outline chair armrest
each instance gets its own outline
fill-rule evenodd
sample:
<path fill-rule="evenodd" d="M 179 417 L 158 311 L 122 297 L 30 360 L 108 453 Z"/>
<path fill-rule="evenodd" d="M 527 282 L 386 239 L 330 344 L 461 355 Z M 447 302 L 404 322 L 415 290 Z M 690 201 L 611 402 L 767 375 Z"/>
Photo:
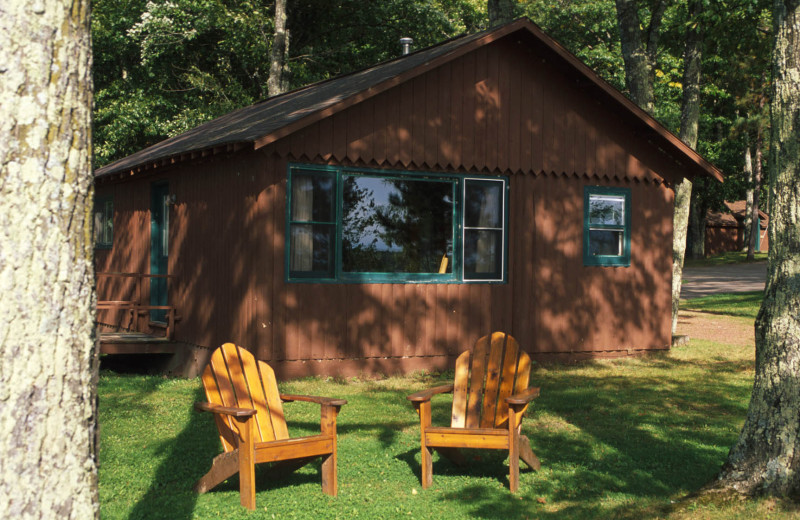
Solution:
<path fill-rule="evenodd" d="M 205 402 L 194 402 L 194 408 L 198 411 L 204 411 L 238 417 L 249 417 L 256 414 L 256 410 L 243 408 L 227 407 Z"/>
<path fill-rule="evenodd" d="M 299 401 L 316 403 L 321 405 L 336 406 L 342 406 L 348 403 L 345 399 L 330 398 L 314 396 L 287 394 L 280 394 L 280 399 L 285 402 Z"/>
<path fill-rule="evenodd" d="M 440 386 L 417 392 L 406 397 L 408 400 L 414 402 L 423 402 L 431 400 L 432 396 L 439 394 L 452 392 L 454 388 L 454 384 L 449 384 Z"/>
<path fill-rule="evenodd" d="M 527 404 L 535 398 L 539 396 L 540 392 L 540 387 L 531 387 L 524 391 L 506 398 L 505 400 L 508 404 L 513 405 L 523 405 Z"/>

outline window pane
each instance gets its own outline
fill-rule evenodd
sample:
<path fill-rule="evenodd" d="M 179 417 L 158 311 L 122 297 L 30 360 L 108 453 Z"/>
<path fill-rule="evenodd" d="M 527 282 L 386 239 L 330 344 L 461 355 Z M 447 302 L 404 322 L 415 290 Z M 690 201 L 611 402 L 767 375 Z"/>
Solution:
<path fill-rule="evenodd" d="M 487 280 L 502 279 L 502 230 L 475 230 L 467 229 L 464 234 L 464 279 L 483 279 Z"/>
<path fill-rule="evenodd" d="M 399 273 L 452 273 L 453 215 L 453 181 L 429 181 L 410 179 L 391 179 L 376 177 L 343 175 L 342 251 L 342 268 L 344 272 Z"/>
<path fill-rule="evenodd" d="M 103 244 L 104 240 L 104 226 L 105 228 L 104 216 L 102 212 L 98 211 L 94 213 L 94 226 L 95 244 L 99 245 Z"/>
<path fill-rule="evenodd" d="M 290 270 L 299 273 L 312 273 L 332 276 L 333 262 L 333 247 L 335 226 L 324 224 L 292 224 L 291 231 Z"/>
<path fill-rule="evenodd" d="M 466 227 L 495 228 L 502 228 L 502 191 L 503 183 L 496 181 L 488 181 L 466 180 L 464 208 L 464 222 Z"/>
<path fill-rule="evenodd" d="M 163 200 L 161 232 L 162 236 L 162 244 L 161 253 L 164 258 L 168 257 L 169 241 L 169 195 L 165 194 Z"/>
<path fill-rule="evenodd" d="M 113 201 L 106 201 L 104 205 L 104 212 L 103 235 L 103 243 L 110 245 L 113 241 Z"/>
<path fill-rule="evenodd" d="M 589 202 L 589 224 L 612 225 L 624 225 L 624 197 L 620 196 L 612 196 L 590 195 Z"/>
<path fill-rule="evenodd" d="M 295 173 L 292 177 L 292 209 L 291 220 L 298 221 L 333 222 L 335 213 L 333 201 L 334 189 L 334 177 L 330 175 Z"/>
<path fill-rule="evenodd" d="M 592 256 L 602 255 L 611 256 L 621 256 L 623 253 L 623 230 L 599 230 L 593 229 L 589 231 L 589 251 Z"/>

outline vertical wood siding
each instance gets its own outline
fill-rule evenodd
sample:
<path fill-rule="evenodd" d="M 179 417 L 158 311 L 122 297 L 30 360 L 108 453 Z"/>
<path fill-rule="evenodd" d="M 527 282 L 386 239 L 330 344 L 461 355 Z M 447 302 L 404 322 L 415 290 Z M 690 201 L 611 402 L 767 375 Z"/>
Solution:
<path fill-rule="evenodd" d="M 453 356 L 490 330 L 510 331 L 535 358 L 568 360 L 669 347 L 670 307 L 672 192 L 667 186 L 680 174 L 680 166 L 637 135 L 612 111 L 582 94 L 580 87 L 534 53 L 506 38 L 484 47 L 301 130 L 258 151 L 241 152 L 228 158 L 180 166 L 159 175 L 100 187 L 100 193 L 113 192 L 116 216 L 113 252 L 97 252 L 98 270 L 149 271 L 149 184 L 167 178 L 177 201 L 170 216 L 170 272 L 178 277 L 169 294 L 182 318 L 176 329 L 177 340 L 211 348 L 229 340 L 249 347 L 260 358 L 274 363 L 307 361 L 294 374 L 330 371 L 324 360 L 358 360 L 356 366 L 366 373 L 409 358 L 421 358 L 424 363 Z M 305 162 L 417 171 L 453 172 L 508 176 L 510 184 L 508 284 L 285 284 L 284 261 L 287 166 Z M 631 267 L 584 267 L 582 263 L 583 190 L 586 185 L 622 186 L 632 189 Z M 122 288 L 98 286 L 109 295 Z"/>

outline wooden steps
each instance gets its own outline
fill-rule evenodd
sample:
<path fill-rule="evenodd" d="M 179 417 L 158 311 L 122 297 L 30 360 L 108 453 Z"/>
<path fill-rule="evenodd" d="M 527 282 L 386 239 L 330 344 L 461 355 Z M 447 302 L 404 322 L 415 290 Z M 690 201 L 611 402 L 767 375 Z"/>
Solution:
<path fill-rule="evenodd" d="M 99 332 L 100 348 L 100 354 L 173 354 L 177 352 L 177 345 L 174 341 L 162 336 L 157 336 L 136 332 Z"/>

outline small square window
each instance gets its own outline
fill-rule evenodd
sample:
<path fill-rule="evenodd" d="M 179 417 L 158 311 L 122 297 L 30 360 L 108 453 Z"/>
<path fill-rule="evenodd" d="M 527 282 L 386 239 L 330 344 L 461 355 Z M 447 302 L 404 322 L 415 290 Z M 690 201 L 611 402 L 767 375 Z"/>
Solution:
<path fill-rule="evenodd" d="M 583 251 L 584 265 L 609 266 L 630 266 L 630 230 L 631 224 L 630 205 L 631 189 L 623 188 L 614 188 L 591 186 L 584 189 L 584 242 Z"/>

